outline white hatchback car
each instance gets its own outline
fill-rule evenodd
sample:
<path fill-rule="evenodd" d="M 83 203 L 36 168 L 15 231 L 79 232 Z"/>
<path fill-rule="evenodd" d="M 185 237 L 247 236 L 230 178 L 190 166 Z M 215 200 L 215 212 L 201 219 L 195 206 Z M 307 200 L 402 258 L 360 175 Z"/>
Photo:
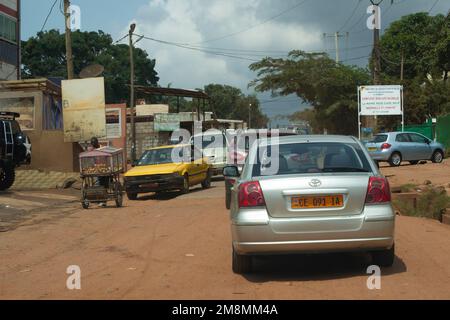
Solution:
<path fill-rule="evenodd" d="M 381 266 L 391 266 L 394 260 L 394 236 L 395 214 L 391 204 L 391 195 L 387 179 L 380 174 L 377 167 L 362 144 L 354 137 L 324 135 L 320 136 L 299 136 L 281 137 L 277 140 L 258 141 L 252 146 L 241 174 L 235 166 L 226 166 L 223 175 L 237 179 L 232 188 L 230 215 L 231 219 L 233 258 L 233 271 L 237 273 L 251 272 L 252 267 L 252 257 L 255 255 L 291 253 L 350 251 L 371 251 L 374 264 Z M 267 174 L 270 165 L 278 163 L 277 171 Z"/>

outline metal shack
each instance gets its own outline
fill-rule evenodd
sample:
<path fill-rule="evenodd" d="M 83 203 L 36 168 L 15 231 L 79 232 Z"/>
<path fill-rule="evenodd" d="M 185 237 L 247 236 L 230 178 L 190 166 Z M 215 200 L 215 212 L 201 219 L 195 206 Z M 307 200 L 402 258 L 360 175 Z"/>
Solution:
<path fill-rule="evenodd" d="M 29 168 L 50 171 L 73 172 L 79 170 L 78 165 L 78 155 L 82 150 L 78 144 L 64 142 L 63 121 L 63 114 L 61 102 L 61 89 L 59 85 L 45 78 L 38 79 L 17 80 L 9 81 L 0 81 L 0 111 L 10 111 L 20 113 L 20 118 L 17 119 L 23 131 L 27 134 L 31 141 L 32 147 L 32 161 Z"/>

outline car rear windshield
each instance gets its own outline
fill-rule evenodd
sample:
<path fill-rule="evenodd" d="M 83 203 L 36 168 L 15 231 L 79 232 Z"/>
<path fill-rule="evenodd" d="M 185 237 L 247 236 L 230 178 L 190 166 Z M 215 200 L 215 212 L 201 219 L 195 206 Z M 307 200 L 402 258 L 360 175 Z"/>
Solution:
<path fill-rule="evenodd" d="M 389 135 L 385 135 L 381 134 L 379 135 L 375 135 L 373 139 L 369 142 L 375 143 L 379 143 L 384 142 L 387 140 L 388 136 Z"/>
<path fill-rule="evenodd" d="M 278 152 L 273 146 L 265 147 L 259 147 L 258 151 L 257 160 L 252 166 L 252 176 L 279 175 L 317 173 L 356 172 L 372 172 L 369 162 L 359 144 L 353 143 L 318 142 L 316 143 L 300 143 L 280 144 Z"/>

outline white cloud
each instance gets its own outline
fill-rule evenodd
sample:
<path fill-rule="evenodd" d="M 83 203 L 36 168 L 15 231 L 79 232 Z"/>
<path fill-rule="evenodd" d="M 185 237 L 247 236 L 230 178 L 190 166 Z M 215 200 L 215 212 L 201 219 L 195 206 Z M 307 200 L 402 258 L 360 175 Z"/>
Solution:
<path fill-rule="evenodd" d="M 321 46 L 320 31 L 311 29 L 300 24 L 287 23 L 277 19 L 262 23 L 269 17 L 289 7 L 286 3 L 280 2 L 274 7 L 274 0 L 250 0 L 246 1 L 232 0 L 213 0 L 209 1 L 201 0 L 153 0 L 139 10 L 134 21 L 137 25 L 136 33 L 171 42 L 197 44 L 258 25 L 245 32 L 218 41 L 206 42 L 201 46 L 250 50 L 290 50 L 294 48 L 313 49 Z M 161 79 L 160 84 L 164 86 L 171 82 L 172 87 L 191 88 L 201 87 L 210 83 L 221 83 L 240 87 L 243 91 L 247 91 L 247 85 L 255 75 L 247 69 L 251 61 L 241 60 L 194 51 L 167 45 L 143 39 L 137 45 L 147 51 L 151 57 L 156 58 L 156 69 Z M 251 59 L 259 59 L 259 56 L 252 56 Z M 273 5 L 268 7 L 268 1 Z"/>

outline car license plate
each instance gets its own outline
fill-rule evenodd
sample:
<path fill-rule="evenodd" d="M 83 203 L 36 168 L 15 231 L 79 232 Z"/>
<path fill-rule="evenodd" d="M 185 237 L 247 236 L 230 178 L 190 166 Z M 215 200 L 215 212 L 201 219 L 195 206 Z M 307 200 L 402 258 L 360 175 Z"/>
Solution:
<path fill-rule="evenodd" d="M 343 206 L 343 195 L 328 195 L 324 196 L 312 196 L 296 197 L 292 197 L 291 201 L 291 205 L 292 209 L 301 209 L 318 208 L 341 207 Z"/>
<path fill-rule="evenodd" d="M 368 147 L 368 151 L 375 151 L 378 149 L 375 147 Z"/>

